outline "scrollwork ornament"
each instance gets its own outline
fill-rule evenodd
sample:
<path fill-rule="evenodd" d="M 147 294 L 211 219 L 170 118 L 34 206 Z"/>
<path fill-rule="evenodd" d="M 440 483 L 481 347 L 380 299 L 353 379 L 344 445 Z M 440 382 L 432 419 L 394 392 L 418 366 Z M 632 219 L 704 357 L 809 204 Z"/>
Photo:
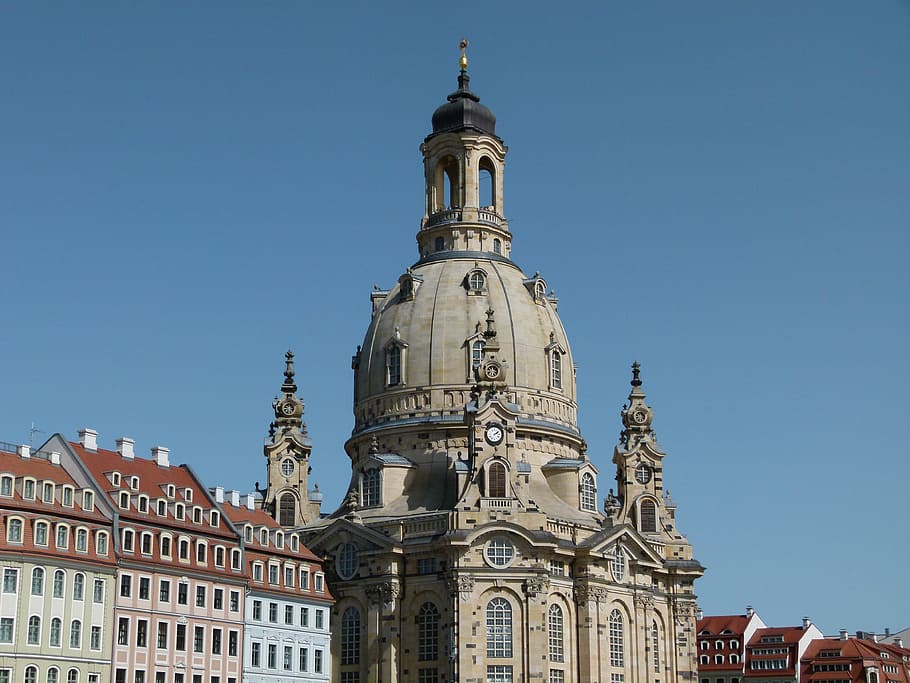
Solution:
<path fill-rule="evenodd" d="M 549 578 L 544 574 L 529 578 L 525 583 L 525 592 L 530 597 L 535 597 L 542 593 L 546 592 L 549 588 Z"/>

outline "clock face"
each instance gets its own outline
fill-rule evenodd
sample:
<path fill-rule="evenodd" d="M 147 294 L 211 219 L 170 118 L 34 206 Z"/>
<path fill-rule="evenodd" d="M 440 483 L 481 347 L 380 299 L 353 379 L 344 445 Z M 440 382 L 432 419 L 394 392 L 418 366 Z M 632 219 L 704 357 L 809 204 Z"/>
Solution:
<path fill-rule="evenodd" d="M 289 458 L 282 461 L 281 468 L 282 474 L 286 477 L 290 476 L 294 472 L 295 466 L 294 461 Z"/>
<path fill-rule="evenodd" d="M 293 414 L 295 410 L 295 406 L 291 403 L 284 403 L 282 407 L 282 411 L 285 415 L 289 416 Z"/>
<path fill-rule="evenodd" d="M 636 423 L 640 424 L 644 423 L 647 419 L 647 414 L 644 410 L 640 410 L 633 413 L 633 419 Z"/>
<path fill-rule="evenodd" d="M 500 367 L 493 363 L 491 363 L 485 366 L 484 371 L 485 377 L 490 380 L 495 380 L 500 376 L 501 372 Z"/>
<path fill-rule="evenodd" d="M 488 443 L 495 446 L 502 442 L 504 435 L 504 430 L 502 426 L 497 424 L 491 424 L 486 427 L 484 434 Z"/>
<path fill-rule="evenodd" d="M 637 481 L 641 484 L 647 484 L 650 480 L 652 475 L 650 467 L 646 463 L 642 463 L 637 466 L 635 473 L 635 477 Z"/>

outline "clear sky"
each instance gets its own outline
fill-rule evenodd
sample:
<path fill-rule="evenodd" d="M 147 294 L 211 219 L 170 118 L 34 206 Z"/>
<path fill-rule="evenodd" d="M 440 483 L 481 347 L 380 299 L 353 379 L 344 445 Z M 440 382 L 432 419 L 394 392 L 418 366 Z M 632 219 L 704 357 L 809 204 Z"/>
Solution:
<path fill-rule="evenodd" d="M 456 86 L 458 39 L 468 36 L 472 87 L 498 116 L 498 131 L 510 148 L 504 186 L 515 261 L 529 274 L 538 269 L 556 291 L 578 369 L 580 422 L 605 495 L 632 361 L 639 359 L 659 438 L 668 455 L 664 480 L 679 506 L 678 523 L 708 571 L 696 587 L 705 613 L 742 613 L 748 603 L 771 625 L 797 624 L 807 614 L 825 631 L 910 627 L 908 466 L 910 133 L 910 3 L 819 1 L 560 3 L 310 3 L 266 2 L 0 2 L 0 262 L 0 440 L 26 443 L 34 420 L 36 446 L 55 431 L 74 439 L 80 426 L 98 428 L 103 448 L 123 434 L 135 438 L 140 454 L 161 443 L 209 484 L 248 491 L 265 473 L 262 448 L 288 347 L 298 353 L 298 377 L 314 448 L 312 467 L 330 510 L 342 499 L 350 474 L 343 444 L 353 426 L 350 358 L 369 324 L 371 286 L 389 287 L 418 257 L 414 238 L 424 206 L 419 144 L 430 129 L 430 114 Z"/>

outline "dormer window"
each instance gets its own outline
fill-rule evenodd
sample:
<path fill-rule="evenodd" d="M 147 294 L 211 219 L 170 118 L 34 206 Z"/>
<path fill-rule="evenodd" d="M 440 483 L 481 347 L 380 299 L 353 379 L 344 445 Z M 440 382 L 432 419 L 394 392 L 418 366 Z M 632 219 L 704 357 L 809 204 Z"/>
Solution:
<path fill-rule="evenodd" d="M 24 478 L 23 481 L 22 497 L 27 500 L 34 500 L 35 496 L 36 485 L 36 481 L 31 478 Z"/>
<path fill-rule="evenodd" d="M 297 535 L 292 535 L 290 538 L 290 547 L 293 552 L 297 552 L 299 549 L 299 539 Z"/>
<path fill-rule="evenodd" d="M 131 489 L 135 491 L 139 489 L 139 481 L 140 481 L 138 476 L 132 476 L 130 479 L 130 483 L 129 485 Z"/>
<path fill-rule="evenodd" d="M 259 534 L 259 543 L 264 546 L 268 546 L 269 540 L 268 529 L 262 528 Z"/>
<path fill-rule="evenodd" d="M 147 513 L 149 508 L 149 501 L 148 497 L 144 495 L 140 495 L 138 498 L 138 502 L 137 506 L 140 513 Z"/>
<path fill-rule="evenodd" d="M 14 481 L 14 477 L 7 475 L 3 475 L 0 479 L 0 496 L 6 497 L 10 497 L 13 495 Z"/>
<path fill-rule="evenodd" d="M 193 523 L 198 525 L 202 523 L 202 510 L 199 506 L 194 506 L 192 514 Z"/>
<path fill-rule="evenodd" d="M 593 475 L 589 471 L 582 474 L 580 485 L 580 506 L 582 510 L 591 511 L 596 511 L 596 487 Z"/>
<path fill-rule="evenodd" d="M 192 502 L 193 498 L 193 490 L 190 488 L 186 488 L 184 491 L 184 500 L 187 502 Z"/>
<path fill-rule="evenodd" d="M 284 534 L 280 531 L 276 531 L 275 536 L 275 544 L 277 548 L 282 549 L 284 548 Z"/>
<path fill-rule="evenodd" d="M 175 486 L 172 484 L 168 484 L 166 488 L 166 494 L 168 498 L 174 498 L 176 494 L 175 490 Z"/>
<path fill-rule="evenodd" d="M 210 517 L 209 522 L 211 527 L 218 527 L 220 523 L 220 516 L 219 512 L 215 510 L 210 510 Z"/>
<path fill-rule="evenodd" d="M 74 491 L 73 487 L 64 485 L 62 489 L 62 504 L 67 507 L 72 507 L 74 499 Z"/>
<path fill-rule="evenodd" d="M 567 353 L 565 348 L 556 340 L 555 333 L 551 331 L 549 345 L 545 348 L 546 360 L 548 366 L 549 388 L 555 391 L 563 391 L 564 358 Z"/>
<path fill-rule="evenodd" d="M 247 524 L 244 528 L 244 538 L 245 542 L 250 543 L 253 541 L 253 529 L 252 525 Z"/>
<path fill-rule="evenodd" d="M 406 355 L 408 344 L 401 340 L 396 328 L 396 336 L 386 344 L 386 386 L 390 387 L 402 385 L 406 383 L 405 369 L 406 367 Z"/>
<path fill-rule="evenodd" d="M 487 290 L 487 277 L 485 272 L 481 269 L 475 268 L 467 274 L 465 282 L 468 294 L 486 294 Z"/>
<path fill-rule="evenodd" d="M 129 493 L 124 491 L 119 494 L 119 499 L 118 504 L 121 509 L 128 509 L 129 507 L 130 496 Z"/>
<path fill-rule="evenodd" d="M 156 510 L 157 515 L 161 517 L 166 517 L 167 513 L 167 504 L 166 500 L 162 499 L 158 499 L 156 505 L 157 509 Z"/>
<path fill-rule="evenodd" d="M 116 472 L 112 472 L 110 476 L 112 485 L 118 488 L 121 484 L 121 473 L 114 471 Z"/>
<path fill-rule="evenodd" d="M 94 509 L 94 496 L 92 491 L 83 491 L 83 495 L 82 508 L 86 511 L 90 511 Z"/>
<path fill-rule="evenodd" d="M 183 503 L 176 503 L 174 510 L 174 515 L 177 520 L 184 520 L 185 516 L 185 507 Z"/>
<path fill-rule="evenodd" d="M 49 482 L 44 482 L 42 489 L 42 502 L 50 504 L 54 502 L 54 484 Z"/>
<path fill-rule="evenodd" d="M 413 300 L 422 278 L 412 275 L 410 268 L 406 273 L 400 276 L 398 280 L 399 284 L 399 301 L 406 301 Z"/>
<path fill-rule="evenodd" d="M 361 479 L 361 494 L 362 506 L 367 507 L 376 506 L 381 504 L 381 476 L 379 468 L 370 468 L 363 472 Z"/>

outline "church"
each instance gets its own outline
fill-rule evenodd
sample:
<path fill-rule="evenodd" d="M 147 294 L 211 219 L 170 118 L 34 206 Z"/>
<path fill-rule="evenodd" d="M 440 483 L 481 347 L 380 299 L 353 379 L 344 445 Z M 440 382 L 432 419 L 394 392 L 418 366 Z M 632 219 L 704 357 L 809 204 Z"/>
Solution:
<path fill-rule="evenodd" d="M 663 451 L 656 441 L 639 365 L 633 363 L 628 400 L 620 414 L 621 436 L 614 449 L 615 483 L 606 495 L 577 423 L 576 377 L 569 338 L 559 318 L 556 299 L 539 273 L 526 274 L 510 259 L 512 236 L 505 212 L 505 144 L 496 131 L 496 117 L 471 89 L 463 43 L 456 89 L 432 115 L 432 130 L 423 141 L 425 209 L 417 236 L 418 256 L 390 288 L 371 291 L 372 316 L 354 357 L 353 431 L 344 447 L 351 461 L 350 488 L 338 510 L 321 513 L 322 494 L 308 486 L 311 450 L 290 352 L 265 453 L 269 477 L 260 504 L 284 526 L 299 530 L 309 549 L 325 559 L 326 578 L 337 603 L 332 613 L 331 680 L 341 683 L 664 683 L 697 679 L 694 582 L 704 571 L 675 522 L 675 506 L 663 485 Z"/>

